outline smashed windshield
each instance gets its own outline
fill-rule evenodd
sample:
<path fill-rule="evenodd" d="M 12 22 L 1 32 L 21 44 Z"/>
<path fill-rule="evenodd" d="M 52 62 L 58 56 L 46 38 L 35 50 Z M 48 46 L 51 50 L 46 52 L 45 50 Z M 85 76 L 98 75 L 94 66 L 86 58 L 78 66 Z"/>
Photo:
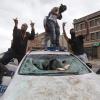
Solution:
<path fill-rule="evenodd" d="M 85 74 L 90 72 L 90 71 L 82 62 L 72 55 L 62 54 L 33 54 L 35 55 L 30 55 L 26 57 L 21 66 L 19 70 L 19 74 L 28 75 L 42 75 L 57 74 L 78 74 L 76 75 L 81 74 Z"/>

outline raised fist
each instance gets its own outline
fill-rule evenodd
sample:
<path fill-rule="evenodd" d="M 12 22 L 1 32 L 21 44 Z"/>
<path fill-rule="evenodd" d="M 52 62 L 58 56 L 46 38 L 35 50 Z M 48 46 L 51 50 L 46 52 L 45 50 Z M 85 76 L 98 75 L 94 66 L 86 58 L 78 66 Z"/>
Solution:
<path fill-rule="evenodd" d="M 66 24 L 66 22 L 63 22 L 62 24 L 63 28 Z"/>
<path fill-rule="evenodd" d="M 19 19 L 15 18 L 13 19 L 15 24 L 18 24 L 18 20 Z"/>
<path fill-rule="evenodd" d="M 31 21 L 31 24 L 30 22 L 31 27 L 35 27 L 34 26 L 35 23 Z"/>

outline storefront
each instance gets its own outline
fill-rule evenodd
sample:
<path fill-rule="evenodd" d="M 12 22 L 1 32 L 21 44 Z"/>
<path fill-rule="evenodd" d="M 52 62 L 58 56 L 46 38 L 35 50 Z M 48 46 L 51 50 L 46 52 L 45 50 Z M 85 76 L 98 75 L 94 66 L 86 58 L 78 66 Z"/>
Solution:
<path fill-rule="evenodd" d="M 97 42 L 93 44 L 93 47 L 97 48 L 97 58 L 99 58 L 100 60 L 100 42 Z"/>
<path fill-rule="evenodd" d="M 86 52 L 89 59 L 100 59 L 100 42 L 95 42 L 97 43 L 93 43 L 92 46 L 88 47 L 85 48 L 85 52 Z"/>

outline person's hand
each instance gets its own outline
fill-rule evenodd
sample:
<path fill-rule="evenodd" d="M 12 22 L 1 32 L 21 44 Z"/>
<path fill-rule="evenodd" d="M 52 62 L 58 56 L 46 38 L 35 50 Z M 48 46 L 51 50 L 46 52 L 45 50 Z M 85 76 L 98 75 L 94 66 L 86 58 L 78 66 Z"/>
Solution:
<path fill-rule="evenodd" d="M 16 18 L 13 19 L 15 24 L 16 26 L 18 23 L 18 19 Z"/>
<path fill-rule="evenodd" d="M 62 25 L 64 28 L 66 24 L 66 22 L 63 22 Z"/>
<path fill-rule="evenodd" d="M 31 21 L 30 26 L 31 24 L 32 29 L 33 28 L 35 23 Z"/>
<path fill-rule="evenodd" d="M 65 64 L 64 69 L 67 69 L 65 70 L 69 69 L 70 65 L 68 65 L 70 64 L 66 65 Z"/>

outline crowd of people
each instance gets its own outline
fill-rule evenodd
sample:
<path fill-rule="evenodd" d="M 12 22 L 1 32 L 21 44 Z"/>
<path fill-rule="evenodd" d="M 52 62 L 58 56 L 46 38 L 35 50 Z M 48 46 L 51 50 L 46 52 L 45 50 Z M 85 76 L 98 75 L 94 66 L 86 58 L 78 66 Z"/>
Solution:
<path fill-rule="evenodd" d="M 0 81 L 6 69 L 8 72 L 8 70 L 9 69 L 5 68 L 5 65 L 9 63 L 13 58 L 17 58 L 18 59 L 18 63 L 20 63 L 20 62 L 25 54 L 26 54 L 26 49 L 28 40 L 33 40 L 35 37 L 35 33 L 34 24 L 32 21 L 30 25 L 31 27 L 31 34 L 28 32 L 27 31 L 28 25 L 26 23 L 22 24 L 21 28 L 19 30 L 18 27 L 18 19 L 16 18 L 15 17 L 14 22 L 15 26 L 14 24 L 13 34 L 13 38 L 11 46 L 8 50 L 0 60 Z M 49 39 L 50 41 L 50 47 L 55 48 L 55 50 L 60 50 L 61 48 L 59 42 L 60 31 L 60 27 L 57 21 L 57 20 L 61 20 L 62 18 L 62 13 L 66 11 L 67 8 L 66 5 L 61 4 L 59 7 L 55 7 L 51 9 L 51 10 L 45 18 L 44 19 L 44 23 L 43 21 L 45 32 L 45 43 L 44 47 L 46 51 L 47 49 L 47 43 Z M 86 54 L 84 50 L 84 45 L 83 45 L 84 43 L 83 38 L 84 40 L 85 36 L 89 34 L 88 25 L 87 19 L 85 22 L 87 30 L 87 34 L 83 35 L 84 34 L 81 34 L 77 36 L 76 37 L 75 29 L 71 29 L 70 31 L 71 39 L 67 37 L 65 29 L 65 23 L 62 24 L 63 29 L 63 33 L 67 43 L 68 43 L 69 47 L 74 54 L 81 59 L 86 63 L 88 62 L 88 59 Z"/>

